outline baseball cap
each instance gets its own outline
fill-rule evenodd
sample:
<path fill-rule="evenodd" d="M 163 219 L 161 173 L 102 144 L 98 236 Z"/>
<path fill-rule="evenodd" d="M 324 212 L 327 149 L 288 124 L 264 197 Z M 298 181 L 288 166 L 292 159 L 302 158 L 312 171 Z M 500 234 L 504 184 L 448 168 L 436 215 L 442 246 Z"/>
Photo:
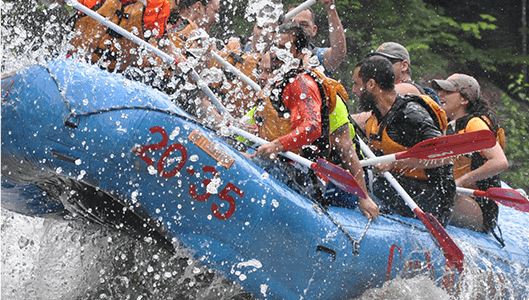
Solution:
<path fill-rule="evenodd" d="M 468 75 L 455 73 L 453 74 L 445 80 L 437 80 L 439 79 L 432 80 L 432 88 L 439 90 L 443 90 L 451 92 L 460 92 L 463 97 L 472 102 L 476 100 L 481 97 L 480 86 L 476 79 Z"/>
<path fill-rule="evenodd" d="M 387 58 L 396 59 L 402 61 L 407 60 L 410 65 L 411 63 L 409 53 L 405 47 L 398 43 L 392 42 L 386 42 L 379 46 L 377 50 L 373 51 L 365 56 L 368 57 L 375 55 L 379 55 L 383 56 Z"/>

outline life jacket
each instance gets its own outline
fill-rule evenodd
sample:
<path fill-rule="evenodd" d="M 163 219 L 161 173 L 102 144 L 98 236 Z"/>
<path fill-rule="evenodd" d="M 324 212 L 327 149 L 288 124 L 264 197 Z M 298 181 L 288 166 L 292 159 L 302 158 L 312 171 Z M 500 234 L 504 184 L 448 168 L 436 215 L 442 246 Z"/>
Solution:
<path fill-rule="evenodd" d="M 326 100 L 324 101 L 327 97 L 321 84 L 311 72 L 303 69 L 297 69 L 289 72 L 285 75 L 281 81 L 277 82 L 273 85 L 272 89 L 279 89 L 277 97 L 273 92 L 269 97 L 258 99 L 258 109 L 255 109 L 254 118 L 259 128 L 259 135 L 266 140 L 272 141 L 293 131 L 292 125 L 290 119 L 290 110 L 283 104 L 282 95 L 285 87 L 295 78 L 301 74 L 308 74 L 314 79 L 317 85 L 322 99 L 321 114 L 321 118 L 322 122 L 321 127 L 322 133 L 320 137 L 307 146 L 291 151 L 309 159 L 326 158 L 330 155 L 330 144 L 329 137 L 330 133 L 329 122 L 329 107 Z"/>
<path fill-rule="evenodd" d="M 84 48 L 87 58 L 93 63 L 99 62 L 100 66 L 111 71 L 124 71 L 129 65 L 144 68 L 151 65 L 148 60 L 151 55 L 143 56 L 135 49 L 139 47 L 133 42 L 88 16 L 82 13 L 77 16 L 74 29 L 81 34 L 73 38 L 70 43 L 76 48 L 70 52 L 70 55 Z M 148 0 L 145 7 L 142 1 L 130 0 L 85 0 L 85 5 L 126 30 L 145 40 L 150 40 L 151 45 L 156 46 L 156 41 L 150 37 L 159 38 L 164 34 L 166 22 L 170 12 L 170 6 L 168 0 Z"/>
<path fill-rule="evenodd" d="M 428 112 L 440 130 L 444 132 L 448 125 L 446 114 L 439 106 L 436 102 L 426 95 L 404 95 L 406 96 L 398 97 L 390 110 L 387 114 L 383 122 L 379 125 L 377 117 L 373 114 L 366 122 L 366 134 L 375 149 L 381 151 L 385 155 L 407 150 L 410 148 L 405 146 L 404 146 L 392 140 L 387 133 L 387 126 L 392 123 L 396 112 L 405 104 L 410 101 L 413 101 L 422 105 Z M 414 168 L 401 166 L 397 166 L 391 171 L 401 175 L 422 180 L 427 180 L 428 178 L 423 168 Z"/>
<path fill-rule="evenodd" d="M 422 95 L 427 95 L 439 105 L 440 105 L 440 101 L 436 92 L 432 89 L 428 87 L 424 87 L 412 80 L 408 80 L 404 81 L 401 82 L 405 83 L 408 83 L 413 85 L 419 90 Z"/>
<path fill-rule="evenodd" d="M 223 82 L 212 83 L 211 86 L 224 94 L 223 100 L 225 105 L 233 107 L 232 113 L 235 117 L 239 118 L 245 115 L 245 113 L 255 105 L 257 101 L 257 92 L 251 87 L 243 82 L 239 78 L 217 62 L 213 60 L 210 63 L 210 68 L 214 67 L 222 70 L 227 80 Z M 239 39 L 231 39 L 218 53 L 221 57 L 256 83 L 258 79 L 256 71 L 262 58 L 261 54 L 257 52 L 242 53 L 242 48 Z"/>
<path fill-rule="evenodd" d="M 324 91 L 326 101 L 329 108 L 330 114 L 334 111 L 337 101 L 339 101 L 339 97 L 346 104 L 348 100 L 348 94 L 346 90 L 341 83 L 334 79 L 325 75 L 323 71 L 318 68 L 313 68 L 311 74 L 319 84 L 321 84 Z"/>
<path fill-rule="evenodd" d="M 196 48 L 199 40 L 193 39 L 189 40 L 193 32 L 194 31 L 199 29 L 197 25 L 192 21 L 183 17 L 179 17 L 181 23 L 177 25 L 174 25 L 170 27 L 168 25 L 167 34 L 169 38 L 178 49 L 186 50 L 192 48 Z"/>
<path fill-rule="evenodd" d="M 483 122 L 495 135 L 499 145 L 504 149 L 506 142 L 504 130 L 501 127 L 494 131 L 491 121 L 485 116 L 468 115 L 457 120 L 455 131 L 452 131 L 452 126 L 447 132 L 447 134 L 453 134 L 474 131 L 473 129 L 468 127 L 470 122 Z M 487 161 L 481 152 L 474 152 L 474 153 L 457 156 L 454 160 L 454 178 L 457 179 L 465 174 L 482 166 Z M 486 190 L 491 187 L 500 187 L 500 173 L 487 179 L 479 181 L 473 186 L 468 186 L 468 187 Z"/>

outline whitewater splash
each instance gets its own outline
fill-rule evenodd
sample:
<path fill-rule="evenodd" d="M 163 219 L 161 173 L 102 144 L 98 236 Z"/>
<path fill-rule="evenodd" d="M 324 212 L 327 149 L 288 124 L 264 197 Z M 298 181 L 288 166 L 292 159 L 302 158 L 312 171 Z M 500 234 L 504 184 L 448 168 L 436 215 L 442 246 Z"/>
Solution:
<path fill-rule="evenodd" d="M 177 245 L 175 253 L 171 253 L 150 243 L 111 229 L 76 218 L 50 218 L 28 217 L 2 209 L 1 218 L 2 251 L 1 292 L 2 299 L 24 300 L 37 299 L 253 299 L 250 295 L 239 287 L 201 266 L 199 261 L 193 259 L 186 249 Z"/>
<path fill-rule="evenodd" d="M 169 253 L 151 243 L 81 219 L 71 217 L 43 218 L 29 217 L 3 210 L 1 216 L 2 254 L 2 296 L 6 299 L 162 299 L 166 298 L 183 299 L 251 299 L 250 295 L 222 277 L 201 266 L 200 262 L 192 257 L 186 248 L 175 245 L 176 253 Z M 60 17 L 64 15 L 61 7 L 53 6 L 47 10 L 37 9 L 37 2 L 28 1 L 31 8 L 23 21 L 18 24 L 15 17 L 2 19 L 2 32 L 13 32 L 8 36 L 3 36 L 2 72 L 11 72 L 29 64 L 41 63 L 61 53 L 65 28 Z M 456 297 L 462 299 L 504 299 L 514 285 L 527 285 L 527 282 L 507 282 L 502 279 L 501 272 L 492 265 L 487 265 L 487 272 L 472 272 L 472 266 L 481 260 L 478 251 L 467 256 L 467 272 L 459 287 Z M 449 299 L 454 296 L 442 289 L 439 283 L 426 276 L 413 276 L 404 272 L 401 277 L 385 283 L 382 287 L 368 290 L 358 299 Z M 58 15 L 50 22 L 46 21 L 39 23 L 38 19 L 27 16 L 27 15 Z M 14 4 L 2 2 L 2 14 L 10 13 Z M 520 278 L 528 278 L 528 270 L 519 270 Z M 510 295 L 512 299 L 523 299 L 524 295 Z M 37 26 L 33 32 L 26 31 L 27 26 Z M 522 237 L 528 242 L 529 233 Z M 473 246 L 464 244 L 465 250 Z"/>

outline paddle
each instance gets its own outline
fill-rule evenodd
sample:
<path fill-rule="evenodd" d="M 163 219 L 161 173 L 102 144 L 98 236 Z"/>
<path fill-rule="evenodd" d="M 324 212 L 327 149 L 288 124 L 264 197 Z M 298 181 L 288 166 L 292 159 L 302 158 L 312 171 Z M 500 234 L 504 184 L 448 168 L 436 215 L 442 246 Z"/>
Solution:
<path fill-rule="evenodd" d="M 318 1 L 316 0 L 307 0 L 299 5 L 289 12 L 284 16 L 284 20 L 287 21 L 291 19 L 302 11 L 309 8 L 311 6 Z"/>
<path fill-rule="evenodd" d="M 137 44 L 147 49 L 167 62 L 178 66 L 180 62 L 173 57 L 164 52 L 116 24 L 92 10 L 74 0 L 69 0 L 67 4 L 77 9 L 118 33 Z M 186 68 L 189 74 L 201 89 L 211 100 L 219 112 L 226 116 L 230 116 L 230 114 L 222 104 L 216 97 L 209 87 L 203 81 L 195 70 L 189 66 L 185 67 L 179 66 L 185 74 L 186 72 Z"/>
<path fill-rule="evenodd" d="M 415 202 L 392 175 L 387 171 L 382 174 L 403 199 L 429 231 L 434 241 L 443 253 L 449 266 L 454 265 L 461 273 L 463 269 L 463 265 L 464 255 L 461 250 L 434 216 L 429 213 L 424 213 L 423 211 Z M 362 139 L 359 139 L 361 149 L 367 157 L 374 158 L 375 156 L 371 149 L 366 145 Z"/>
<path fill-rule="evenodd" d="M 426 159 L 439 159 L 476 151 L 493 147 L 496 143 L 496 139 L 491 130 L 481 130 L 472 132 L 458 134 L 434 138 L 423 141 L 417 144 L 410 149 L 392 154 L 367 159 L 360 161 L 362 167 L 392 161 L 409 158 Z"/>
<path fill-rule="evenodd" d="M 241 71 L 225 60 L 219 55 L 216 53 L 212 51 L 210 54 L 212 58 L 232 73 L 238 77 L 245 83 L 251 87 L 257 92 L 261 91 L 261 89 L 259 85 L 254 81 L 243 73 Z"/>
<path fill-rule="evenodd" d="M 318 159 L 315 163 L 303 157 L 287 151 L 279 153 L 285 157 L 297 162 L 322 174 L 325 176 L 341 189 L 345 191 L 356 195 L 362 198 L 366 198 L 366 195 L 354 177 L 348 172 L 342 168 L 335 165 L 323 159 Z M 236 127 L 230 126 L 229 129 L 236 134 L 249 140 L 259 145 L 262 145 L 269 142 L 265 140 Z"/>
<path fill-rule="evenodd" d="M 469 188 L 457 187 L 456 189 L 457 193 L 462 194 L 481 197 L 484 197 L 495 200 L 506 206 L 511 207 L 520 211 L 529 212 L 529 200 L 517 191 L 513 189 L 507 189 L 496 187 L 492 187 L 485 191 L 470 189 Z"/>
<path fill-rule="evenodd" d="M 357 195 L 362 198 L 367 197 L 351 174 L 341 168 L 330 163 L 322 159 L 320 159 L 315 163 L 291 152 L 287 152 L 281 154 L 288 158 L 323 174 L 331 180 L 339 187 L 346 191 Z M 136 36 L 93 11 L 89 9 L 85 6 L 75 1 L 70 1 L 69 4 L 73 7 L 79 10 L 139 45 L 144 47 L 153 53 L 157 55 L 169 63 L 177 65 L 180 63 L 169 55 L 144 41 Z M 230 117 L 230 114 L 220 101 L 215 96 L 206 84 L 201 84 L 203 81 L 192 67 L 189 71 L 192 77 L 220 111 L 227 117 Z M 227 127 L 232 131 L 242 136 L 259 144 L 268 142 L 243 131 L 232 127 Z"/>

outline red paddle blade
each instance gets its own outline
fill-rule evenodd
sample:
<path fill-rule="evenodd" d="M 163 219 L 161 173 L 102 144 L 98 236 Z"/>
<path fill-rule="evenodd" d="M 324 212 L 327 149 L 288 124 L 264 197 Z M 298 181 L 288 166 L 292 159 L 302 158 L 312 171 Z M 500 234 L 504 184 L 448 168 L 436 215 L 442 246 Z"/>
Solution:
<path fill-rule="evenodd" d="M 320 158 L 316 162 L 312 163 L 311 168 L 327 177 L 330 180 L 338 187 L 343 190 L 352 194 L 354 194 L 361 198 L 366 198 L 366 195 L 362 189 L 359 185 L 354 176 L 342 168 L 335 165 L 325 160 Z"/>
<path fill-rule="evenodd" d="M 434 241 L 438 247 L 442 250 L 445 257 L 447 261 L 449 266 L 454 266 L 460 272 L 464 271 L 463 270 L 464 255 L 461 250 L 448 234 L 442 226 L 434 216 L 429 213 L 424 213 L 421 209 L 417 207 L 414 211 L 419 218 L 429 231 Z"/>
<path fill-rule="evenodd" d="M 493 147 L 496 143 L 496 139 L 492 131 L 488 130 L 481 130 L 477 131 L 440 137 L 426 140 L 417 144 L 408 150 L 401 152 L 395 154 L 396 159 L 412 158 L 425 159 L 438 159 L 466 153 L 469 153 Z"/>
<path fill-rule="evenodd" d="M 477 196 L 484 197 L 496 200 L 498 202 L 506 206 L 511 207 L 520 211 L 529 212 L 529 200 L 521 194 L 515 190 L 511 189 L 507 189 L 495 187 L 494 188 L 490 188 L 486 191 L 480 191 L 478 190 L 473 193 Z"/>

